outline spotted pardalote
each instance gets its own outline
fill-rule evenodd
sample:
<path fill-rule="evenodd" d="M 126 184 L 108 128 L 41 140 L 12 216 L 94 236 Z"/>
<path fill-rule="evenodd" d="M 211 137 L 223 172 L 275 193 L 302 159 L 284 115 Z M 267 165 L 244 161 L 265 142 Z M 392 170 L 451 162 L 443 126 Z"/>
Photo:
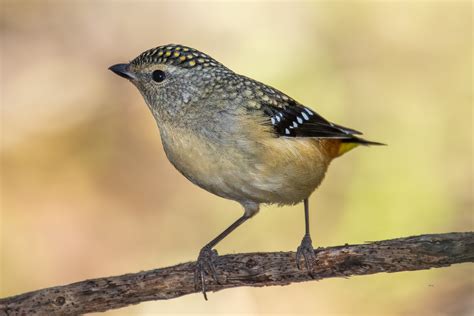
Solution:
<path fill-rule="evenodd" d="M 142 94 L 157 123 L 166 155 L 172 164 L 190 181 L 206 190 L 219 196 L 239 202 L 244 207 L 244 215 L 201 249 L 196 265 L 195 276 L 196 287 L 201 288 L 206 298 L 206 275 L 210 275 L 218 283 L 218 275 L 214 263 L 218 256 L 213 247 L 233 230 L 257 213 L 261 204 L 289 205 L 304 202 L 306 229 L 305 235 L 297 251 L 297 262 L 303 261 L 310 273 L 315 256 L 309 232 L 309 215 L 308 198 L 322 181 L 331 160 L 359 145 L 377 145 L 381 144 L 360 138 L 360 132 L 330 122 L 314 111 L 274 88 L 234 72 L 206 54 L 192 48 L 180 45 L 165 45 L 145 51 L 129 63 L 112 65 L 109 69 L 132 82 Z"/>

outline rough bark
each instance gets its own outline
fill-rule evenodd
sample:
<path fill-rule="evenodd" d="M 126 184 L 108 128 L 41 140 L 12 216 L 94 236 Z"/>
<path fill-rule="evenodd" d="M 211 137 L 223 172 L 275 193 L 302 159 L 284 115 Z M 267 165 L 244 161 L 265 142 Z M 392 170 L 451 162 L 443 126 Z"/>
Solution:
<path fill-rule="evenodd" d="M 474 232 L 435 234 L 373 242 L 359 245 L 347 245 L 335 247 L 321 248 L 317 249 L 317 261 L 314 266 L 313 278 L 304 270 L 296 269 L 295 252 L 249 253 L 225 255 L 218 258 L 216 265 L 219 275 L 219 284 L 208 278 L 208 292 L 242 286 L 252 286 L 256 287 L 276 285 L 285 285 L 295 282 L 302 282 L 333 277 L 348 277 L 354 275 L 365 275 L 383 272 L 393 272 L 419 270 L 443 267 L 458 263 L 474 262 Z M 0 315 L 73 315 L 110 310 L 145 301 L 170 299 L 198 292 L 194 287 L 193 276 L 195 261 L 170 267 L 110 277 L 87 280 L 67 285 L 48 288 L 0 299 Z"/>

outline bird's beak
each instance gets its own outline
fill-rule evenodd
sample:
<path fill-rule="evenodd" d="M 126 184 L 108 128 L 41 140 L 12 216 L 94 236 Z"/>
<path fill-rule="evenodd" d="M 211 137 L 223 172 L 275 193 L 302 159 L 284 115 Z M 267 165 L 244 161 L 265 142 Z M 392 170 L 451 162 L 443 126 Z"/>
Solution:
<path fill-rule="evenodd" d="M 110 67 L 109 66 L 109 70 L 122 77 L 127 79 L 132 80 L 136 79 L 136 76 L 127 68 L 129 68 L 129 64 L 117 64 Z"/>

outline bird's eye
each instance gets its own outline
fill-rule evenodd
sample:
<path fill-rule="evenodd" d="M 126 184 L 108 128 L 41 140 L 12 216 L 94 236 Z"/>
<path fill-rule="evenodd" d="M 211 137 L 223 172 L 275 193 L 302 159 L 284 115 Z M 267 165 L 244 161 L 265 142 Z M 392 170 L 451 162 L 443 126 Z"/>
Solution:
<path fill-rule="evenodd" d="M 165 78 L 166 76 L 164 71 L 160 70 L 154 70 L 152 74 L 152 79 L 156 82 L 162 82 Z"/>

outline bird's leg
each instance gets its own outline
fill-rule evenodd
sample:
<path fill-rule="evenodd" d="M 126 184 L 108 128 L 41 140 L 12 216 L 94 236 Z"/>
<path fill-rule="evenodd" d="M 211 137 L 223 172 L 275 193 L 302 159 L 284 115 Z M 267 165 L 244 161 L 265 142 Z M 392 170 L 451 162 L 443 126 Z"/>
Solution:
<path fill-rule="evenodd" d="M 314 263 L 316 260 L 315 252 L 312 245 L 312 241 L 310 236 L 309 223 L 309 208 L 308 199 L 304 199 L 305 221 L 305 234 L 300 245 L 297 249 L 296 256 L 296 261 L 298 269 L 303 269 L 300 263 L 301 259 L 304 259 L 305 265 L 307 270 L 312 277 L 311 271 L 312 273 Z"/>
<path fill-rule="evenodd" d="M 200 252 L 196 263 L 194 276 L 194 280 L 195 288 L 197 289 L 201 288 L 201 290 L 204 296 L 205 300 L 207 300 L 205 279 L 206 274 L 210 275 L 217 284 L 218 282 L 217 273 L 215 268 L 214 263 L 218 255 L 217 251 L 212 248 L 223 239 L 248 219 L 251 217 L 245 214 L 237 220 L 220 234 L 215 238 L 203 247 Z"/>

